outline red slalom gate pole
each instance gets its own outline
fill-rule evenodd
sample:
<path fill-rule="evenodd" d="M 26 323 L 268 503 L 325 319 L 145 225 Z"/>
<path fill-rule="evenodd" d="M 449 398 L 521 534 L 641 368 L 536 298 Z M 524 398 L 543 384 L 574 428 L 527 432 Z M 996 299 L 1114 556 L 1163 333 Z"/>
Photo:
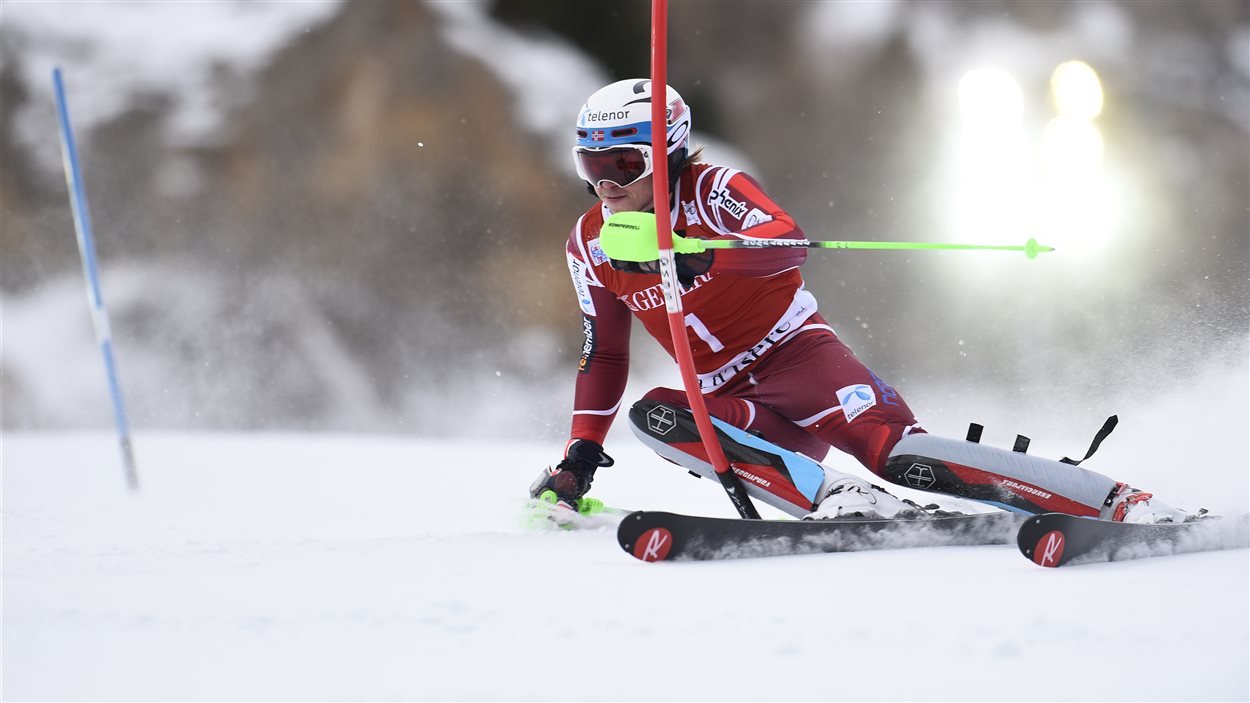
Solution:
<path fill-rule="evenodd" d="M 666 94 L 667 0 L 652 0 L 651 105 L 653 176 L 653 199 L 655 210 L 660 273 L 670 331 L 687 398 L 708 457 L 722 485 L 741 517 L 749 519 L 759 519 L 759 515 L 737 475 L 733 472 L 718 440 L 699 385 L 685 327 L 679 283 L 676 273 L 670 215 L 670 208 L 667 148 L 667 98 Z"/>

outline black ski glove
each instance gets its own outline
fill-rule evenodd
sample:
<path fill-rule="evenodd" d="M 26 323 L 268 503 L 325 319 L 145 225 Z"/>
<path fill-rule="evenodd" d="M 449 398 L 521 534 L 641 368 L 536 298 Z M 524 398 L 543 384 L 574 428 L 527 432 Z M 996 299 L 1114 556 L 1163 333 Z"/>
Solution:
<path fill-rule="evenodd" d="M 531 497 L 538 498 L 543 493 L 549 490 L 555 492 L 558 502 L 563 502 L 575 508 L 577 501 L 589 491 L 596 468 L 614 465 L 614 460 L 604 452 L 603 447 L 597 443 L 589 440 L 576 440 L 569 446 L 564 459 L 555 466 L 544 469 L 536 481 L 531 485 L 530 492 Z"/>
<path fill-rule="evenodd" d="M 696 276 L 706 273 L 712 266 L 715 252 L 710 250 L 696 254 L 676 254 L 674 258 L 678 280 L 684 287 L 688 288 L 692 286 Z M 638 273 L 659 274 L 659 260 L 644 262 L 621 261 L 613 259 L 609 262 L 614 269 L 630 273 Z"/>
<path fill-rule="evenodd" d="M 692 287 L 695 277 L 707 273 L 713 263 L 715 251 L 709 250 L 704 252 L 695 254 L 679 254 L 675 255 L 676 268 L 679 282 L 687 288 Z"/>

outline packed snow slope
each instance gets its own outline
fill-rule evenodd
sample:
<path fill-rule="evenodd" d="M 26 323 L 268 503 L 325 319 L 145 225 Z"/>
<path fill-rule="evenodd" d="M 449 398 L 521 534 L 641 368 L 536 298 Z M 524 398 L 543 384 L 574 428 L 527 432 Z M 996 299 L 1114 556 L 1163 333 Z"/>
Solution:
<path fill-rule="evenodd" d="M 1248 695 L 1248 561 L 1244 549 L 1049 570 L 1038 568 L 1009 546 L 949 547 L 704 563 L 641 563 L 619 549 L 613 531 L 534 531 L 521 520 L 521 495 L 538 468 L 552 460 L 550 442 L 458 441 L 310 435 L 137 435 L 142 488 L 138 496 L 125 492 L 115 440 L 106 434 L 9 434 L 3 435 L 4 700 L 1091 700 L 1245 700 Z M 717 515 L 732 514 L 717 484 L 690 477 L 623 437 L 614 442 L 617 466 L 599 471 L 594 493 L 618 505 Z M 1175 487 L 1193 481 L 1157 466 L 1147 478 Z"/>

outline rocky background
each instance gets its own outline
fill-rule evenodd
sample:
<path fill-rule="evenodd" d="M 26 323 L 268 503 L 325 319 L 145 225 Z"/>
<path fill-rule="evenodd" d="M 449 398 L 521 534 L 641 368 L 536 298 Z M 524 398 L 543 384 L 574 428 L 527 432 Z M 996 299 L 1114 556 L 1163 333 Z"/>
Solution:
<path fill-rule="evenodd" d="M 131 424 L 142 429 L 313 429 L 560 436 L 565 430 L 580 333 L 561 242 L 590 199 L 567 163 L 571 129 L 580 101 L 602 83 L 648 72 L 649 2 L 499 0 L 493 3 L 344 2 L 309 20 L 253 69 L 216 65 L 195 93 L 219 118 L 191 135 L 176 127 L 189 97 L 177 88 L 109 89 L 106 78 L 86 83 L 98 46 L 49 32 L 9 3 L 0 19 L 0 287 L 4 293 L 2 407 L 4 429 L 108 427 L 110 411 L 82 291 L 82 277 L 59 158 L 46 62 L 64 64 Z M 1028 128 L 1039 132 L 1051 70 L 1064 60 L 1083 59 L 1099 72 L 1107 104 L 1098 119 L 1107 165 L 1119 182 L 1114 236 L 1101 246 L 1071 246 L 1031 263 L 1015 255 L 816 252 L 803 270 L 827 317 L 864 360 L 906 393 L 922 415 L 960 411 L 962 395 L 991 396 L 1011 406 L 1102 411 L 1094 397 L 1131 386 L 1148 394 L 1216 359 L 1245 364 L 1250 316 L 1250 5 L 1236 1 L 819 3 L 689 0 L 671 4 L 670 80 L 693 106 L 696 142 L 711 142 L 709 153 L 746 164 L 814 239 L 979 240 L 944 220 L 951 174 L 945 168 L 960 73 L 980 65 L 1002 65 L 1021 81 Z M 1018 231 L 1002 232 L 1002 244 L 1066 239 L 1021 212 Z M 108 91 L 123 106 L 102 118 L 78 120 L 79 96 Z M 669 363 L 638 343 L 640 379 L 677 384 Z"/>

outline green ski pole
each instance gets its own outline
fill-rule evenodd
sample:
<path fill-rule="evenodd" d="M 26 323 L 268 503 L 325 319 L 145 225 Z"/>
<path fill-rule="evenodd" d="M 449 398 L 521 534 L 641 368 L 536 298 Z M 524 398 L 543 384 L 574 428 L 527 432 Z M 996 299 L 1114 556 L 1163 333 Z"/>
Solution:
<path fill-rule="evenodd" d="M 806 239 L 782 239 L 760 238 L 709 240 L 683 237 L 673 234 L 673 251 L 677 254 L 696 254 L 715 249 L 817 248 L 824 249 L 883 250 L 1017 251 L 1024 252 L 1029 259 L 1034 259 L 1040 254 L 1054 251 L 1053 247 L 1039 244 L 1036 239 L 1029 238 L 1024 245 L 992 245 L 945 243 L 873 241 L 814 241 Z M 606 220 L 601 230 L 600 242 L 605 253 L 611 258 L 624 261 L 644 262 L 657 260 L 659 253 L 650 212 L 622 212 L 614 214 Z"/>
<path fill-rule="evenodd" d="M 1023 251 L 1029 259 L 1035 259 L 1039 254 L 1054 251 L 1053 247 L 1042 245 L 1030 237 L 1024 245 L 987 245 L 910 242 L 834 241 L 814 241 L 803 239 L 786 240 L 782 239 L 713 240 L 685 239 L 674 249 L 679 253 L 699 253 L 711 249 L 738 249 L 794 247 L 811 248 L 873 250 L 970 250 Z"/>

